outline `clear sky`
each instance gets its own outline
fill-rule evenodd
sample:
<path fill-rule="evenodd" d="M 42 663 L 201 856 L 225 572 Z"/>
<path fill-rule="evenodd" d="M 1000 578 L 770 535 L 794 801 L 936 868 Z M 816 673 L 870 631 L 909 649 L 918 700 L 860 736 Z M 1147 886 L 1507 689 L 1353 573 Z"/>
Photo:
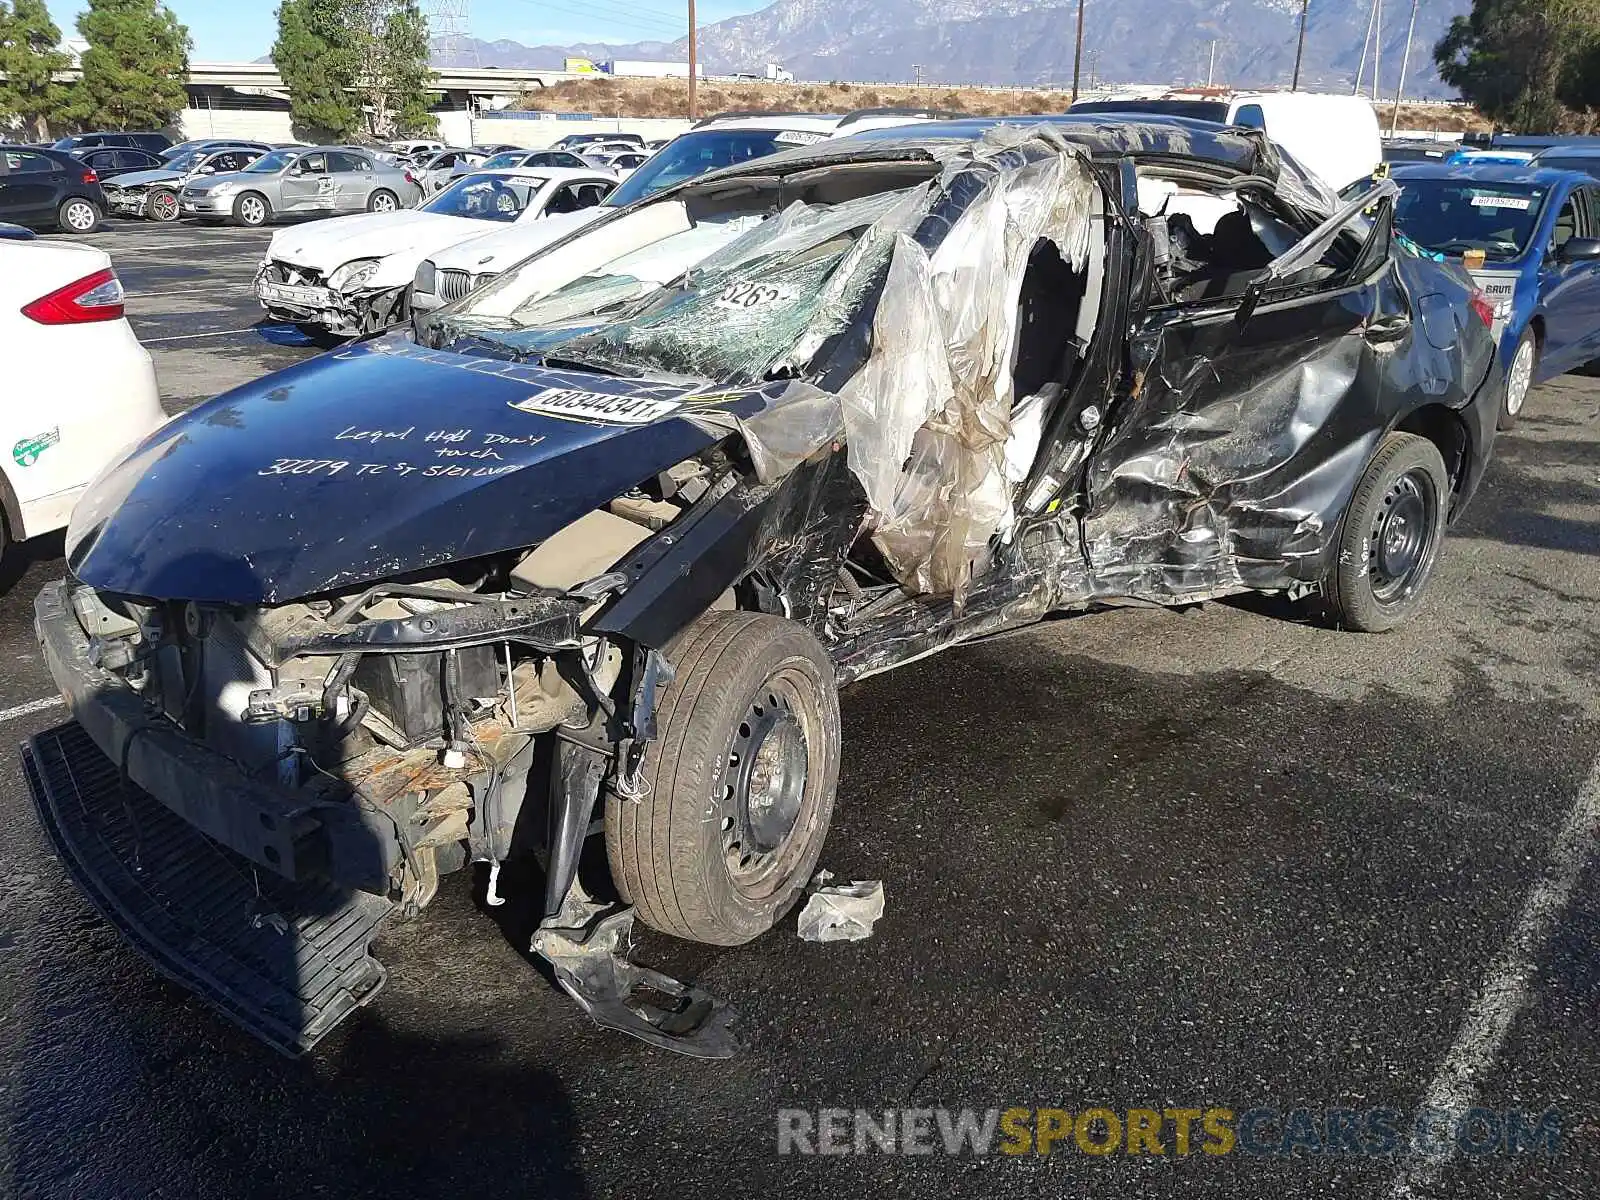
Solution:
<path fill-rule="evenodd" d="M 468 0 L 470 33 L 483 40 L 511 39 L 528 45 L 602 41 L 672 40 L 686 32 L 686 4 L 681 0 Z M 192 34 L 194 59 L 210 61 L 248 61 L 268 54 L 275 34 L 275 0 L 166 0 Z M 766 0 L 697 0 L 697 18 L 703 25 L 764 7 Z M 51 11 L 66 38 L 77 38 L 75 18 L 85 5 L 75 0 L 50 0 Z"/>

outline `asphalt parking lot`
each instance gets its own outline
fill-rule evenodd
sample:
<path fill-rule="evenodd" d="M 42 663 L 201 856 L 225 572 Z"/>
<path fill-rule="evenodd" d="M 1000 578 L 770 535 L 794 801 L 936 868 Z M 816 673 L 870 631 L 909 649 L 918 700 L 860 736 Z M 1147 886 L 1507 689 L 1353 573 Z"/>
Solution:
<path fill-rule="evenodd" d="M 1600 1172 L 1600 855 L 1600 379 L 1574 375 L 1534 392 L 1519 430 L 1502 440 L 1483 494 L 1449 541 L 1422 618 L 1385 637 L 1338 633 L 1269 600 L 1088 614 L 963 648 L 858 685 L 842 698 L 847 752 L 825 864 L 840 877 L 885 880 L 888 910 L 867 943 L 817 946 L 796 939 L 793 919 L 743 949 L 696 947 L 643 931 L 637 958 L 709 989 L 741 1010 L 742 1056 L 724 1064 L 688 1061 L 597 1029 L 528 961 L 526 910 L 482 908 L 482 881 L 453 875 L 419 919 L 391 923 L 377 951 L 390 970 L 387 991 L 301 1063 L 278 1059 L 136 959 L 78 895 L 37 829 L 14 753 L 0 758 L 0 1193 L 39 1197 L 424 1195 L 470 1187 L 491 1194 L 626 1196 L 684 1194 L 1085 1196 L 1593 1197 Z M 1269 1119 L 1228 1154 L 1161 1154 L 1087 1156 L 1068 1137 L 1048 1155 L 778 1155 L 779 1109 L 989 1108 L 1311 1110 L 1322 1152 L 1267 1153 L 1293 1119 Z M 129 317 L 153 355 L 173 411 L 315 352 L 262 329 L 248 284 L 268 233 L 117 223 L 92 239 L 110 250 L 130 294 Z M 1396 1110 L 1406 1131 L 1419 1109 L 1559 1111 L 1554 1153 L 1336 1154 L 1327 1110 Z M 0 581 L 0 739 L 11 745 L 62 718 L 30 631 L 33 594 L 62 571 L 59 543 L 35 545 Z"/>

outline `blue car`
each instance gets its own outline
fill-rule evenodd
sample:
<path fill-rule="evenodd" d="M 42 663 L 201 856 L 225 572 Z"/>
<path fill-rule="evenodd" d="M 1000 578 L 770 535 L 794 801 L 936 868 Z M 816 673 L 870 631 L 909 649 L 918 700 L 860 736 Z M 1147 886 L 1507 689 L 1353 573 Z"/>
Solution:
<path fill-rule="evenodd" d="M 1509 378 L 1499 424 L 1501 430 L 1512 428 L 1532 386 L 1600 358 L 1600 179 L 1573 171 L 1510 165 L 1450 166 L 1445 163 L 1395 167 L 1393 177 L 1401 189 L 1395 219 L 1402 235 L 1431 257 L 1454 260 L 1484 258 L 1465 265 L 1494 308 L 1494 334 Z"/>

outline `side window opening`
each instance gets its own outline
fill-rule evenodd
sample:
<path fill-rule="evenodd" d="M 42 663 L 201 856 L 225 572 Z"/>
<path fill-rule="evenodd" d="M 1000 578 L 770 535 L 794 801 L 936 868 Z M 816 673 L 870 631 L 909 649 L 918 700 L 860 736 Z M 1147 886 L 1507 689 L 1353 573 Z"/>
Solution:
<path fill-rule="evenodd" d="M 572 185 L 562 185 L 551 197 L 545 208 L 546 215 L 570 213 L 575 212 L 586 206 L 575 192 Z"/>
<path fill-rule="evenodd" d="M 1018 302 L 1017 329 L 1012 362 L 1014 404 L 1042 390 L 1047 384 L 1063 380 L 1068 362 L 1079 354 L 1076 333 L 1080 308 L 1086 292 L 1086 274 L 1072 269 L 1053 242 L 1041 239 L 1033 248 L 1021 285 Z"/>
<path fill-rule="evenodd" d="M 1301 242 L 1306 234 L 1283 220 L 1249 194 L 1194 194 L 1180 191 L 1165 198 L 1159 214 L 1148 219 L 1157 228 L 1159 281 L 1167 303 L 1186 304 L 1242 298 L 1270 265 Z M 1352 264 L 1352 258 L 1337 241 L 1317 260 L 1272 283 L 1273 292 L 1317 286 L 1342 275 Z"/>
<path fill-rule="evenodd" d="M 1264 111 L 1260 104 L 1248 104 L 1240 107 L 1233 120 L 1234 125 L 1263 130 L 1267 129 Z"/>
<path fill-rule="evenodd" d="M 1552 233 L 1552 247 L 1557 250 L 1565 246 L 1568 241 L 1578 234 L 1578 220 L 1577 197 L 1573 195 L 1568 197 L 1557 216 Z"/>

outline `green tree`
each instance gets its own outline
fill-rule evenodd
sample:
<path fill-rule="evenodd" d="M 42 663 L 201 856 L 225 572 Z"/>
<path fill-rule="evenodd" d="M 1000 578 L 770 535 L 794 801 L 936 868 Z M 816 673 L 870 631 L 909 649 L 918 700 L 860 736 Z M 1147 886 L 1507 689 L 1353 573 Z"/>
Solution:
<path fill-rule="evenodd" d="M 88 8 L 77 18 L 77 29 L 89 45 L 80 58 L 81 79 L 71 92 L 66 112 L 72 119 L 87 127 L 117 129 L 133 128 L 158 129 L 173 125 L 187 102 L 186 88 L 191 42 L 187 28 L 158 0 L 88 0 Z"/>
<path fill-rule="evenodd" d="M 42 0 L 15 0 L 9 7 L 0 0 L 0 84 L 0 118 L 18 116 L 40 141 L 49 138 L 49 122 L 61 116 L 67 90 L 52 77 L 71 66 L 69 56 L 58 49 L 60 33 Z"/>
<path fill-rule="evenodd" d="M 1583 114 L 1581 124 L 1583 133 L 1592 132 L 1596 123 L 1596 116 L 1600 111 L 1600 29 L 1597 29 L 1587 42 L 1567 55 L 1558 93 L 1562 102 L 1570 109 Z"/>
<path fill-rule="evenodd" d="M 355 136 L 360 126 L 360 113 L 352 92 L 358 72 L 350 0 L 283 0 L 278 10 L 278 34 L 271 56 L 289 93 L 292 121 L 298 134 L 319 141 L 347 141 Z"/>
<path fill-rule="evenodd" d="M 406 135 L 433 134 L 437 132 L 437 119 L 428 111 L 436 96 L 427 89 L 431 76 L 427 23 L 415 0 L 402 0 L 386 23 L 382 41 L 383 83 L 385 107 L 392 116 L 393 134 Z"/>
<path fill-rule="evenodd" d="M 296 126 L 315 136 L 345 141 L 363 131 L 379 138 L 435 131 L 436 121 L 427 110 L 430 105 L 427 24 L 415 0 L 282 0 L 278 13 L 279 32 L 272 56 L 290 94 L 291 112 Z"/>
<path fill-rule="evenodd" d="M 1441 78 L 1487 115 L 1502 124 L 1528 133 L 1558 130 L 1566 116 L 1566 105 L 1580 76 L 1572 61 L 1593 45 L 1600 30 L 1600 0 L 1473 0 L 1471 12 L 1455 18 L 1433 52 Z"/>
<path fill-rule="evenodd" d="M 427 23 L 415 0 L 352 0 L 352 14 L 358 63 L 357 90 L 373 136 L 383 140 L 399 134 L 435 132 L 437 122 L 428 111 L 432 98 L 426 86 L 430 77 Z"/>

